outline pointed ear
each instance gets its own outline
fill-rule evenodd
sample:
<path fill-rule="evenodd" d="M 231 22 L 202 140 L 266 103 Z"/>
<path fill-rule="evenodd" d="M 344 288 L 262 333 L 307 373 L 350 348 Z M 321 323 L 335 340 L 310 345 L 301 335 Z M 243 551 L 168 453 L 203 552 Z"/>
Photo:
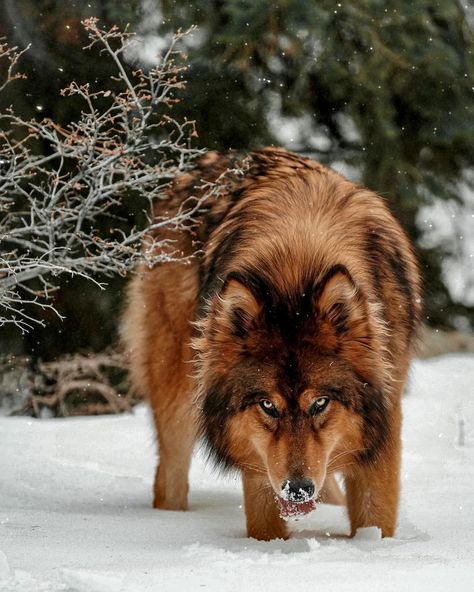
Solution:
<path fill-rule="evenodd" d="M 219 310 L 218 317 L 221 325 L 227 328 L 230 334 L 240 338 L 245 339 L 252 324 L 258 317 L 261 311 L 261 306 L 254 295 L 249 289 L 236 279 L 230 279 L 225 286 L 219 298 Z"/>
<path fill-rule="evenodd" d="M 367 308 L 364 300 L 347 270 L 343 266 L 329 273 L 329 277 L 324 281 L 319 292 L 315 298 L 315 305 L 317 317 L 324 323 L 330 324 L 335 330 L 338 335 L 350 333 L 354 339 L 357 335 L 361 336 L 361 330 L 363 325 L 365 327 L 367 319 Z M 362 332 L 367 333 L 364 329 Z"/>
<path fill-rule="evenodd" d="M 346 268 L 340 266 L 329 273 L 326 281 L 322 285 L 314 300 L 316 316 L 319 322 L 318 336 L 331 349 L 338 350 L 340 355 L 349 361 L 364 377 L 370 377 L 372 383 L 381 387 L 389 375 L 389 364 L 384 354 L 385 342 L 387 331 L 380 313 L 380 305 L 367 299 L 355 283 Z"/>

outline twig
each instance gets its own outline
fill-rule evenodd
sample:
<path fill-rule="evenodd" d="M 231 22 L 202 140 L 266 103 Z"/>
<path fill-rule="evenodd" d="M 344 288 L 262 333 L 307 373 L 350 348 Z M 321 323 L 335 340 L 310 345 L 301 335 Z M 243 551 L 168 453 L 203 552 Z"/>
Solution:
<path fill-rule="evenodd" d="M 126 274 L 143 262 L 150 266 L 178 257 L 169 241 L 154 239 L 152 248 L 140 249 L 148 228 L 152 224 L 181 228 L 189 222 L 205 196 L 192 207 L 182 208 L 173 218 L 154 220 L 155 201 L 167 198 L 166 190 L 174 176 L 192 167 L 193 160 L 204 151 L 191 148 L 191 137 L 196 134 L 193 121 L 179 121 L 173 117 L 172 108 L 178 100 L 176 95 L 185 85 L 183 78 L 186 68 L 183 55 L 178 48 L 179 40 L 190 31 L 176 33 L 157 67 L 145 72 L 139 68 L 131 71 L 123 59 L 123 53 L 133 35 L 116 27 L 104 30 L 94 17 L 83 22 L 90 41 L 88 47 L 99 46 L 103 60 L 108 58 L 118 74 L 111 76 L 110 88 L 94 89 L 91 84 L 80 85 L 73 81 L 61 92 L 65 97 L 76 96 L 85 103 L 79 119 L 63 127 L 51 119 L 25 120 L 10 110 L 0 114 L 6 132 L 0 130 L 0 324 L 13 323 L 24 332 L 43 320 L 33 312 L 53 306 L 48 300 L 58 285 L 58 278 L 63 275 L 84 277 L 102 288 L 106 285 L 101 277 Z M 23 52 L 0 42 L 0 59 L 8 61 L 7 78 L 0 88 L 24 75 L 16 73 L 17 63 Z M 144 223 L 139 228 L 116 216 L 117 208 L 123 206 L 124 201 L 137 204 L 134 210 L 142 210 Z M 33 149 L 39 139 L 45 148 L 45 154 L 36 154 Z"/>

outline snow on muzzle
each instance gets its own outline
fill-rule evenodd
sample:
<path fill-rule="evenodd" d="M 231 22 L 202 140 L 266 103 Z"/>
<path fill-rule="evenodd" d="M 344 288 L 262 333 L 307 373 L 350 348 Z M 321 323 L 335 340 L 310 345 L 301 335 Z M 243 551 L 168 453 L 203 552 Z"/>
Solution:
<path fill-rule="evenodd" d="M 280 493 L 278 496 L 278 501 L 280 505 L 280 516 L 283 518 L 288 518 L 300 515 L 308 514 L 316 508 L 315 491 L 315 486 L 312 480 L 305 478 L 304 479 L 286 480 L 282 485 Z"/>

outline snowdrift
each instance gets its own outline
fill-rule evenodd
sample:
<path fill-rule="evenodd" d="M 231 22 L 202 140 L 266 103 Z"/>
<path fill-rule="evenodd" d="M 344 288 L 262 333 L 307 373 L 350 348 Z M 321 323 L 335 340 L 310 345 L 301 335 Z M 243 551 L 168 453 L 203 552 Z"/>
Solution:
<path fill-rule="evenodd" d="M 373 531 L 362 532 L 354 539 L 347 538 L 348 524 L 344 509 L 322 505 L 309 516 L 293 524 L 294 536 L 288 541 L 259 542 L 246 538 L 239 477 L 218 477 L 197 453 L 191 472 L 190 512 L 182 513 L 151 510 L 151 491 L 155 460 L 154 436 L 146 407 L 139 407 L 133 415 L 54 420 L 19 418 L 0 418 L 0 590 L 11 592 L 81 592 L 258 591 L 318 590 L 344 592 L 372 591 L 474 590 L 474 356 L 455 355 L 414 363 L 408 392 L 404 401 L 404 446 L 402 474 L 402 500 L 397 538 L 379 540 Z"/>

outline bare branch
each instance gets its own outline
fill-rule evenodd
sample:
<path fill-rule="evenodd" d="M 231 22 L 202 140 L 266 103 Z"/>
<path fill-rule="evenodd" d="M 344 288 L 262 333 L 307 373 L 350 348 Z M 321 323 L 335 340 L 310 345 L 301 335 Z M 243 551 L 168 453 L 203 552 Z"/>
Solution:
<path fill-rule="evenodd" d="M 167 198 L 166 191 L 173 177 L 189 168 L 202 151 L 191 147 L 191 139 L 196 134 L 193 121 L 176 121 L 171 110 L 178 100 L 176 95 L 185 85 L 183 79 L 186 69 L 183 53 L 178 48 L 180 39 L 189 32 L 178 32 L 157 66 L 145 72 L 139 68 L 131 71 L 122 56 L 133 35 L 116 27 L 102 29 L 94 17 L 83 22 L 91 43 L 86 47 L 100 47 L 102 59 L 109 59 L 115 70 L 109 88 L 94 89 L 91 84 L 80 85 L 73 81 L 61 92 L 65 97 L 76 96 L 83 101 L 84 107 L 79 119 L 63 127 L 51 119 L 25 120 L 10 110 L 0 114 L 5 131 L 0 131 L 0 325 L 13 322 L 23 331 L 30 329 L 33 323 L 43 321 L 31 314 L 32 304 L 40 310 L 52 306 L 47 301 L 57 287 L 58 279 L 63 274 L 87 278 L 103 288 L 105 283 L 97 278 L 130 272 L 141 262 L 151 265 L 178 257 L 169 241 L 150 240 L 145 250 L 140 248 L 148 226 L 168 226 L 180 228 L 190 221 L 206 196 L 182 208 L 174 218 L 155 220 L 153 212 L 156 201 Z M 117 208 L 125 202 L 139 202 L 145 224 L 139 228 L 117 217 Z M 0 88 L 23 75 L 16 73 L 17 62 L 23 52 L 0 43 L 0 58 L 8 60 L 7 78 Z M 43 155 L 34 152 L 39 139 L 45 148 Z"/>
<path fill-rule="evenodd" d="M 0 92 L 2 92 L 6 86 L 14 80 L 25 79 L 27 75 L 16 71 L 17 64 L 23 53 L 29 50 L 30 46 L 29 44 L 24 50 L 19 50 L 18 47 L 9 47 L 7 43 L 5 43 L 3 39 L 0 39 L 0 61 L 6 60 L 8 64 L 7 69 L 7 74 L 5 80 L 0 85 Z"/>
<path fill-rule="evenodd" d="M 48 362 L 40 362 L 34 365 L 26 358 L 0 358 L 0 374 L 4 378 L 0 382 L 0 399 L 5 409 L 9 408 L 12 415 L 31 415 L 39 418 L 45 415 L 62 416 L 102 413 L 117 413 L 128 411 L 141 399 L 129 388 L 124 357 L 116 351 L 105 351 L 97 354 L 84 355 L 78 354 L 65 356 L 57 360 Z"/>

